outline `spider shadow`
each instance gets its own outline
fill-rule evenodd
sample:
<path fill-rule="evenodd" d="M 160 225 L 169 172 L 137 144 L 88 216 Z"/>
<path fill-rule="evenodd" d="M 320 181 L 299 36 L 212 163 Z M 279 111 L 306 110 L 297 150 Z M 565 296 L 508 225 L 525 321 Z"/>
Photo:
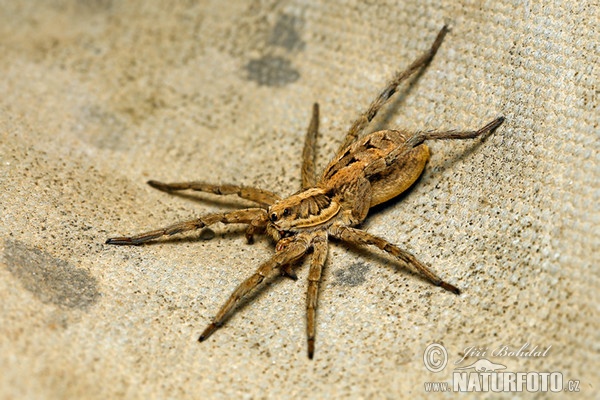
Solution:
<path fill-rule="evenodd" d="M 422 282 L 426 285 L 433 287 L 437 287 L 411 266 L 404 264 L 393 257 L 393 256 L 383 253 L 371 248 L 363 247 L 345 243 L 335 239 L 334 244 L 345 247 L 362 259 L 378 264 L 378 267 L 392 267 L 395 273 L 403 273 Z M 379 236 L 383 238 L 387 240 L 384 236 Z M 397 246 L 403 248 L 400 244 Z M 419 260 L 421 258 L 416 255 Z"/>
<path fill-rule="evenodd" d="M 337 240 L 335 242 L 348 248 L 359 256 L 368 260 L 372 260 L 382 265 L 389 265 L 390 260 L 395 267 L 396 272 L 402 271 L 415 277 L 427 284 L 434 286 L 430 281 L 414 268 L 399 261 L 392 256 L 381 251 L 377 251 L 371 247 L 363 247 L 345 243 Z M 437 173 L 444 173 L 444 171 L 451 168 L 458 161 L 464 158 L 468 157 L 478 149 L 492 132 L 490 132 L 483 136 L 474 144 L 464 144 L 468 147 L 463 151 L 456 154 L 452 157 L 447 158 L 442 162 L 434 166 Z M 399 195 L 387 201 L 372 207 L 369 211 L 369 215 L 381 212 L 396 206 L 407 199 L 411 194 L 414 189 L 420 182 L 429 179 L 422 174 L 418 178 L 409 188 Z M 369 225 L 367 216 L 367 224 L 363 224 L 364 229 L 368 229 Z M 402 248 L 404 247 L 392 242 L 390 242 Z M 388 240 L 385 236 L 381 236 L 383 239 Z M 420 258 L 417 253 L 414 257 Z"/>
<path fill-rule="evenodd" d="M 250 291 L 226 316 L 221 327 L 227 325 L 231 319 L 240 314 L 249 306 L 267 295 L 268 290 L 277 285 L 284 280 L 291 280 L 293 284 L 297 284 L 300 279 L 296 280 L 287 277 L 281 273 L 280 273 L 270 278 L 266 279 L 258 286 Z M 303 259 L 297 262 L 294 268 L 296 270 L 302 267 L 306 258 L 304 256 Z M 233 290 L 217 303 L 221 307 L 229 297 L 233 291 Z M 242 279 L 246 279 L 250 275 L 249 275 Z M 241 284 L 241 280 L 236 286 Z"/>
<path fill-rule="evenodd" d="M 438 160 L 433 167 L 437 173 L 443 173 L 447 170 L 452 168 L 457 162 L 468 158 L 474 153 L 488 140 L 489 136 L 493 134 L 493 131 L 474 139 L 460 140 L 464 143 L 457 143 L 453 145 L 449 155 L 445 156 L 443 160 Z M 459 140 L 445 140 L 445 142 L 458 142 Z"/>
<path fill-rule="evenodd" d="M 227 315 L 223 321 L 223 325 L 227 324 L 229 320 L 239 313 L 256 300 L 266 295 L 267 289 L 278 284 L 281 280 L 290 279 L 281 274 L 266 279 L 244 297 L 234 309 Z M 149 246 L 171 244 L 194 243 L 208 239 L 202 239 L 196 235 L 190 235 L 182 237 L 173 237 L 149 242 L 138 245 Z M 246 233 L 246 227 L 234 227 L 227 230 L 226 234 L 239 235 L 242 236 Z M 267 261 L 267 257 L 256 265 L 254 269 L 251 268 L 247 275 L 243 279 L 249 277 L 262 263 Z M 300 268 L 304 263 L 304 258 L 296 263 L 294 269 Z M 247 262 L 240 266 L 235 265 L 233 268 L 245 267 L 249 264 Z M 221 306 L 227 300 L 228 296 L 221 300 Z M 268 240 L 267 236 L 260 234 L 259 237 L 265 237 L 261 240 Z M 223 238 L 225 234 L 221 234 L 220 237 Z M 242 279 L 236 286 L 242 283 Z M 251 246 L 251 243 L 246 244 Z"/>
<path fill-rule="evenodd" d="M 281 269 L 278 269 L 279 273 L 265 279 L 242 298 L 239 302 L 225 317 L 222 321 L 222 325 L 218 328 L 220 329 L 229 323 L 229 321 L 237 315 L 242 313 L 245 309 L 256 301 L 267 295 L 267 291 L 271 289 L 271 287 L 278 285 L 283 280 L 292 280 L 295 284 L 299 279 L 290 278 L 284 275 Z M 256 264 L 254 269 L 252 269 L 234 286 L 237 287 L 242 284 L 243 281 L 249 277 L 265 262 L 270 258 L 265 258 L 265 259 Z M 302 268 L 308 255 L 312 253 L 310 249 L 302 258 L 294 263 L 293 266 L 294 271 Z M 234 289 L 232 289 L 224 298 L 216 302 L 222 307 L 232 293 Z M 228 293 L 225 291 L 220 291 L 220 293 Z M 218 307 L 215 311 L 218 311 Z"/>
<path fill-rule="evenodd" d="M 209 241 L 226 238 L 229 236 L 244 236 L 248 227 L 244 226 L 239 226 L 231 224 L 233 225 L 226 225 L 224 230 L 220 230 L 216 232 L 210 227 L 206 227 L 202 228 L 196 233 L 187 234 L 183 236 L 168 236 L 164 238 L 153 239 L 153 240 L 143 243 L 131 245 L 134 246 L 147 246 L 172 245 L 186 243 L 195 243 Z M 257 241 L 256 237 L 265 236 L 262 234 L 256 234 L 252 243 L 246 243 L 247 245 L 251 245 Z M 209 237 L 206 232 L 211 232 Z M 206 238 L 202 236 L 206 234 Z"/>
<path fill-rule="evenodd" d="M 378 249 L 372 247 L 360 246 L 349 244 L 339 240 L 332 241 L 340 246 L 345 246 L 360 257 L 367 260 L 372 261 L 382 266 L 389 266 L 393 265 L 395 272 L 402 272 L 410 275 L 431 286 L 435 286 L 417 270 L 410 266 L 401 262 L 392 256 Z M 399 195 L 385 202 L 370 208 L 369 215 L 381 212 L 394 207 L 399 203 L 403 201 L 409 196 L 413 189 L 423 178 L 422 174 L 408 189 Z M 368 230 L 369 224 L 364 224 L 360 227 Z M 389 241 L 393 244 L 403 249 L 405 249 L 402 245 Z M 378 236 L 383 239 L 388 240 L 385 236 Z M 414 255 L 419 259 L 418 255 Z"/>
<path fill-rule="evenodd" d="M 422 77 L 426 72 L 430 64 L 428 64 L 406 80 L 402 89 L 397 91 L 366 128 L 364 132 L 370 133 L 388 129 L 393 129 L 403 131 L 402 127 L 398 127 L 390 126 L 393 119 L 397 111 L 404 103 Z M 442 163 L 435 166 L 437 169 L 443 172 L 457 161 L 470 155 L 481 145 L 482 145 L 493 132 L 493 130 L 479 137 L 475 144 L 463 145 L 465 149 L 457 156 L 446 160 Z M 468 127 L 467 129 L 477 129 L 480 127 Z"/>
<path fill-rule="evenodd" d="M 427 65 L 410 77 L 402 84 L 402 88 L 394 93 L 391 98 L 383 108 L 379 111 L 377 116 L 373 119 L 365 131 L 369 133 L 387 129 L 395 129 L 394 127 L 390 128 L 390 124 L 397 111 L 414 89 L 418 82 L 429 67 L 429 65 Z"/>
<path fill-rule="evenodd" d="M 227 198 L 224 196 L 214 195 L 216 199 L 211 199 L 209 194 L 205 198 L 204 193 L 194 193 L 172 192 L 162 191 L 170 195 L 200 203 L 206 203 L 213 206 L 217 206 L 227 210 L 238 210 L 246 208 L 262 208 L 258 204 L 238 198 Z M 215 239 L 216 235 L 211 227 L 207 226 L 200 229 L 197 234 L 188 234 L 184 236 L 179 236 L 163 238 L 139 244 L 149 246 L 171 243 L 195 243 L 199 241 L 206 241 Z M 223 238 L 227 234 L 232 233 L 236 234 L 244 232 L 248 228 L 237 228 L 233 225 L 226 225 L 225 230 L 220 233 L 219 237 Z M 187 219 L 191 220 L 196 217 L 191 216 Z M 207 211 L 201 214 L 204 215 L 209 214 Z M 204 235 L 207 237 L 202 237 Z"/>
<path fill-rule="evenodd" d="M 190 200 L 199 203 L 204 203 L 209 205 L 223 207 L 227 209 L 236 209 L 262 207 L 256 203 L 233 196 L 228 196 L 218 195 L 197 191 L 196 192 L 164 191 L 156 189 L 156 190 L 167 194 L 171 196 L 178 197 L 186 200 Z"/>
<path fill-rule="evenodd" d="M 390 255 L 373 249 L 373 248 L 357 246 L 336 240 L 335 242 L 339 244 L 347 247 L 363 258 L 373 260 L 383 265 L 387 265 L 391 260 L 394 264 L 397 272 L 401 270 L 410 274 L 418 278 L 427 284 L 432 285 L 431 281 L 427 279 L 419 272 L 409 265 L 400 262 Z M 444 161 L 435 165 L 436 172 L 443 174 L 445 170 L 450 169 L 457 161 L 468 157 L 478 149 L 487 139 L 493 132 L 489 132 L 484 135 L 474 144 L 464 144 L 468 147 L 463 151 L 445 159 Z M 422 173 L 419 177 L 409 188 L 399 195 L 383 203 L 376 205 L 369 210 L 369 214 L 375 214 L 396 206 L 407 198 L 418 184 L 423 180 L 427 179 Z M 366 223 L 363 228 L 367 229 L 370 224 Z M 384 239 L 387 240 L 384 236 L 380 236 Z M 418 255 L 414 255 L 419 259 Z"/>

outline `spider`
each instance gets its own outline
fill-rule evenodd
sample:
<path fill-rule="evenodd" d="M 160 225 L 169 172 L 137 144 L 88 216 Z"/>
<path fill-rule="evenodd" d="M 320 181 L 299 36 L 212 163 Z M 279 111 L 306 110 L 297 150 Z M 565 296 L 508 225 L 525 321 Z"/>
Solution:
<path fill-rule="evenodd" d="M 216 223 L 247 225 L 246 236 L 250 243 L 255 234 L 266 234 L 276 242 L 274 255 L 259 266 L 256 271 L 236 288 L 200 336 L 198 341 L 203 342 L 224 323 L 239 303 L 262 282 L 280 274 L 297 279 L 294 269 L 306 256 L 310 255 L 306 311 L 307 347 L 309 359 L 313 358 L 315 347 L 315 324 L 319 287 L 330 238 L 356 246 L 374 246 L 396 258 L 403 266 L 414 268 L 435 285 L 456 294 L 461 293 L 457 287 L 445 281 L 413 255 L 382 238 L 358 228 L 366 218 L 370 208 L 396 197 L 410 187 L 421 174 L 429 157 L 429 150 L 423 141 L 437 139 L 472 139 L 493 131 L 503 123 L 504 117 L 499 117 L 476 131 L 426 131 L 410 132 L 398 130 L 382 130 L 359 137 L 381 108 L 390 100 L 400 83 L 431 62 L 448 31 L 445 25 L 439 32 L 431 47 L 405 70 L 396 74 L 365 111 L 351 126 L 340 149 L 319 177 L 315 170 L 315 145 L 319 122 L 319 105 L 314 103 L 302 155 L 301 190 L 287 197 L 281 197 L 275 193 L 259 188 L 231 185 L 216 185 L 200 182 L 165 183 L 152 180 L 147 183 L 154 188 L 167 192 L 191 190 L 221 195 L 234 195 L 256 203 L 257 207 L 240 209 L 235 211 L 209 214 L 202 217 L 132 236 L 110 238 L 105 243 L 119 245 L 136 245 L 162 237 L 200 229 Z"/>

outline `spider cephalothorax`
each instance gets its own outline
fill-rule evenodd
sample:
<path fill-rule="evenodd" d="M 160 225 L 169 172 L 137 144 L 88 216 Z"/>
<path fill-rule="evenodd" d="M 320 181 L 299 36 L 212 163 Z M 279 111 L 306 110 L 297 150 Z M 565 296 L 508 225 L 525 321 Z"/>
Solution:
<path fill-rule="evenodd" d="M 296 232 L 303 230 L 325 225 L 331 223 L 340 210 L 340 204 L 331 198 L 332 192 L 321 188 L 310 188 L 280 201 L 269 207 L 268 212 L 269 218 L 273 226 L 278 230 L 286 232 Z"/>
<path fill-rule="evenodd" d="M 438 139 L 463 139 L 474 138 L 492 131 L 502 124 L 505 118 L 499 117 L 476 131 L 442 131 L 408 132 L 393 130 L 378 131 L 359 138 L 360 135 L 381 108 L 395 92 L 398 85 L 420 68 L 428 64 L 436 53 L 447 31 L 445 26 L 438 34 L 431 48 L 404 71 L 397 74 L 361 116 L 352 124 L 339 151 L 318 179 L 315 170 L 314 158 L 319 115 L 318 105 L 314 105 L 303 153 L 302 180 L 301 191 L 286 198 L 262 189 L 232 185 L 214 185 L 201 182 L 165 183 L 150 180 L 149 185 L 164 191 L 195 190 L 221 195 L 232 194 L 255 202 L 259 206 L 230 212 L 209 214 L 205 216 L 134 236 L 107 239 L 108 244 L 139 244 L 166 235 L 172 235 L 201 228 L 219 222 L 227 224 L 238 223 L 249 225 L 246 234 L 249 240 L 256 234 L 265 232 L 276 241 L 276 253 L 237 287 L 199 338 L 202 342 L 224 323 L 230 313 L 245 296 L 267 278 L 283 273 L 295 279 L 294 269 L 306 255 L 310 255 L 307 301 L 307 325 L 308 355 L 311 359 L 314 353 L 315 325 L 318 291 L 323 266 L 327 256 L 329 237 L 354 245 L 372 245 L 390 254 L 398 261 L 419 271 L 434 284 L 454 293 L 459 294 L 458 288 L 444 281 L 429 268 L 410 253 L 383 239 L 357 228 L 367 216 L 369 209 L 400 194 L 413 184 L 423 171 L 429 155 L 425 140 Z"/>

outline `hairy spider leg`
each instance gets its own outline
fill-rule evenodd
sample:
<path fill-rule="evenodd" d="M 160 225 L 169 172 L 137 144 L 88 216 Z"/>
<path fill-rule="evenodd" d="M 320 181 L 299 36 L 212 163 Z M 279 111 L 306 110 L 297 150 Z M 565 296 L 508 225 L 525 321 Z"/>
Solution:
<path fill-rule="evenodd" d="M 386 170 L 391 165 L 401 159 L 414 148 L 420 145 L 426 140 L 438 140 L 461 139 L 472 139 L 491 132 L 500 126 L 504 121 L 505 117 L 499 117 L 478 130 L 472 131 L 458 131 L 454 130 L 442 131 L 428 131 L 412 133 L 404 143 L 392 151 L 386 156 L 374 162 L 365 169 L 364 173 L 367 178 Z"/>
<path fill-rule="evenodd" d="M 206 215 L 196 219 L 180 222 L 166 227 L 132 236 L 110 238 L 106 240 L 106 244 L 123 245 L 135 245 L 143 243 L 165 236 L 170 236 L 188 231 L 197 230 L 219 222 L 226 224 L 249 224 L 252 226 L 265 226 L 267 222 L 267 217 L 266 210 L 261 208 L 248 208 L 229 212 L 215 213 Z"/>
<path fill-rule="evenodd" d="M 306 189 L 315 186 L 317 182 L 316 168 L 315 164 L 316 146 L 316 139 L 318 134 L 319 120 L 319 107 L 318 103 L 314 103 L 313 106 L 311 120 L 307 131 L 302 157 L 303 162 L 301 171 L 302 189 Z"/>
<path fill-rule="evenodd" d="M 318 293 L 323 267 L 327 258 L 328 248 L 327 232 L 323 230 L 316 232 L 313 241 L 313 255 L 312 253 L 308 277 L 307 302 L 306 308 L 308 357 L 312 359 L 314 355 L 316 327 L 316 313 L 318 305 Z"/>
<path fill-rule="evenodd" d="M 347 243 L 358 246 L 369 245 L 373 245 L 395 257 L 406 264 L 413 267 L 435 285 L 456 294 L 460 294 L 460 290 L 453 285 L 444 281 L 427 266 L 420 262 L 415 256 L 384 239 L 362 230 L 353 228 L 346 226 L 332 226 L 329 233 L 334 237 Z"/>
<path fill-rule="evenodd" d="M 234 185 L 226 184 L 217 185 L 198 181 L 187 182 L 165 183 L 153 180 L 146 182 L 153 188 L 166 192 L 186 190 L 191 190 L 205 192 L 220 195 L 236 195 L 241 198 L 255 202 L 266 208 L 282 198 L 273 192 L 258 188 Z"/>
<path fill-rule="evenodd" d="M 419 69 L 429 64 L 435 55 L 448 31 L 448 26 L 443 26 L 439 32 L 434 42 L 427 52 L 420 57 L 415 61 L 405 70 L 398 72 L 371 104 L 368 109 L 355 120 L 348 131 L 345 139 L 338 152 L 342 151 L 357 139 L 360 134 L 377 114 L 381 107 L 383 107 L 395 93 L 398 86 L 405 80 L 415 73 Z"/>
<path fill-rule="evenodd" d="M 278 274 L 278 270 L 286 264 L 293 264 L 306 254 L 312 245 L 312 239 L 313 233 L 300 233 L 291 241 L 287 245 L 282 251 L 278 252 L 267 261 L 260 266 L 253 275 L 243 281 L 233 292 L 218 312 L 214 319 L 198 338 L 200 342 L 204 341 L 215 331 L 223 325 L 229 314 L 239 303 L 244 298 L 255 288 L 265 280 Z"/>

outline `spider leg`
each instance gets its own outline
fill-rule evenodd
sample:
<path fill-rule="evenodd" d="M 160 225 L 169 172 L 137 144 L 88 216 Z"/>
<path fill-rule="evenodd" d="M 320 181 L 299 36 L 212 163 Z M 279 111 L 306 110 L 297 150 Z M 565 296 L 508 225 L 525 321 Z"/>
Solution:
<path fill-rule="evenodd" d="M 154 188 L 162 191 L 169 192 L 184 190 L 191 190 L 211 193 L 218 195 L 227 195 L 234 194 L 241 198 L 255 202 L 266 208 L 282 198 L 279 195 L 263 189 L 228 184 L 216 185 L 197 181 L 189 182 L 164 183 L 152 180 L 146 182 Z"/>
<path fill-rule="evenodd" d="M 341 151 L 354 142 L 361 132 L 371 121 L 375 117 L 382 106 L 386 104 L 396 91 L 398 85 L 413 74 L 420 68 L 426 65 L 431 61 L 438 50 L 442 42 L 444 37 L 448 31 L 448 27 L 444 26 L 439 32 L 434 42 L 428 51 L 410 65 L 407 69 L 397 73 L 394 77 L 370 105 L 368 109 L 354 122 L 347 133 L 346 137 L 339 151 Z"/>
<path fill-rule="evenodd" d="M 411 266 L 416 269 L 435 285 L 447 290 L 456 294 L 460 294 L 460 290 L 453 285 L 444 281 L 427 266 L 422 263 L 410 253 L 392 244 L 386 240 L 362 230 L 357 229 L 345 226 L 333 226 L 330 230 L 331 235 L 345 242 L 355 245 L 372 245 L 392 255 L 406 264 Z"/>
<path fill-rule="evenodd" d="M 293 268 L 295 267 L 295 266 L 291 264 L 284 265 L 286 266 L 281 267 L 281 274 L 286 277 L 290 279 L 295 281 L 299 279 L 296 273 Z"/>
<path fill-rule="evenodd" d="M 198 338 L 200 342 L 205 340 L 216 330 L 222 326 L 228 315 L 239 303 L 244 297 L 266 279 L 270 278 L 278 273 L 278 269 L 287 264 L 293 263 L 305 255 L 311 245 L 311 241 L 310 234 L 299 234 L 296 240 L 289 243 L 284 250 L 277 252 L 274 256 L 259 267 L 254 274 L 242 282 L 234 291 L 218 312 L 214 319 Z"/>
<path fill-rule="evenodd" d="M 369 177 L 383 171 L 402 158 L 416 147 L 422 144 L 425 140 L 448 139 L 471 139 L 488 133 L 499 127 L 504 121 L 505 117 L 498 117 L 478 130 L 472 131 L 457 131 L 453 130 L 443 131 L 430 131 L 418 132 L 411 134 L 405 142 L 392 151 L 385 157 L 380 159 L 366 167 L 364 171 L 365 176 Z"/>
<path fill-rule="evenodd" d="M 426 140 L 451 139 L 471 139 L 488 133 L 496 129 L 504 122 L 505 118 L 501 116 L 490 122 L 480 129 L 473 131 L 457 131 L 453 130 L 443 131 L 427 131 L 414 133 L 405 143 L 409 148 L 413 148 L 421 144 Z"/>
<path fill-rule="evenodd" d="M 298 279 L 297 275 L 294 269 L 298 265 L 292 264 L 287 264 L 280 267 L 281 275 L 289 278 L 295 281 Z M 292 242 L 297 239 L 294 237 L 287 237 L 278 240 L 276 246 L 276 251 L 279 252 L 284 251 L 288 243 Z"/>
<path fill-rule="evenodd" d="M 319 119 L 319 107 L 318 103 L 314 103 L 312 113 L 312 117 L 307 132 L 302 157 L 303 161 L 301 173 L 302 177 L 302 189 L 306 189 L 314 186 L 317 180 L 315 167 L 316 138 L 318 133 Z"/>
<path fill-rule="evenodd" d="M 106 244 L 125 245 L 134 245 L 144 243 L 162 236 L 169 236 L 184 232 L 200 229 L 218 222 L 226 224 L 243 223 L 258 227 L 267 223 L 267 218 L 266 211 L 261 208 L 248 208 L 230 212 L 209 214 L 196 219 L 177 223 L 166 227 L 132 236 L 126 237 L 117 237 L 107 239 Z"/>
<path fill-rule="evenodd" d="M 309 359 L 312 359 L 314 354 L 316 312 L 318 304 L 318 291 L 322 273 L 322 269 L 327 257 L 328 244 L 326 231 L 321 231 L 313 240 L 313 251 L 308 278 L 307 303 L 307 333 L 308 355 Z"/>

